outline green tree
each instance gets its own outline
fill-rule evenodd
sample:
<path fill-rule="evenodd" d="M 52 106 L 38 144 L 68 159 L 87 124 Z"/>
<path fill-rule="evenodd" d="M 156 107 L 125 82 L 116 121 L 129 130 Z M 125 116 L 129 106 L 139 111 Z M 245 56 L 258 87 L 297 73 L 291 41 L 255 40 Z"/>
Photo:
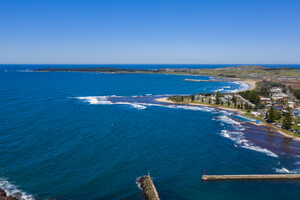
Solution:
<path fill-rule="evenodd" d="M 267 117 L 268 115 L 267 121 L 270 122 L 274 122 L 276 118 L 275 110 L 273 105 L 272 105 L 269 110 L 268 113 Z"/>
<path fill-rule="evenodd" d="M 292 112 L 290 107 L 287 107 L 286 109 L 286 113 L 284 118 L 283 121 L 283 128 L 288 129 L 290 129 L 292 125 L 293 118 L 292 116 Z"/>
<path fill-rule="evenodd" d="M 262 102 L 261 101 L 259 96 L 256 96 L 254 100 L 254 104 L 257 105 L 258 105 Z"/>
<path fill-rule="evenodd" d="M 233 97 L 231 99 L 234 104 L 236 104 L 237 100 L 236 96 L 234 94 Z"/>
<path fill-rule="evenodd" d="M 195 97 L 194 92 L 191 96 L 190 94 L 190 98 L 192 102 L 194 101 Z"/>
<path fill-rule="evenodd" d="M 220 100 L 221 94 L 219 90 L 216 94 L 216 102 L 214 103 L 219 104 L 221 103 L 221 98 Z"/>
<path fill-rule="evenodd" d="M 279 120 L 281 117 L 281 112 L 279 111 L 275 111 L 275 120 Z"/>
<path fill-rule="evenodd" d="M 227 101 L 228 104 L 228 107 L 230 107 L 230 101 L 228 99 L 228 103 Z"/>
<path fill-rule="evenodd" d="M 211 98 L 209 98 L 209 102 L 207 103 L 211 104 Z"/>

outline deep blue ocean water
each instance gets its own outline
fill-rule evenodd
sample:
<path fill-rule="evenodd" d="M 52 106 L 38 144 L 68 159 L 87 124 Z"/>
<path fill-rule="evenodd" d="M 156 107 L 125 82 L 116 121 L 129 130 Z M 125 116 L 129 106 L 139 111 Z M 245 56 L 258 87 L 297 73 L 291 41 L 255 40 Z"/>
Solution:
<path fill-rule="evenodd" d="M 187 94 L 220 90 L 225 91 L 248 88 L 247 86 L 228 82 L 184 82 L 185 78 L 196 78 L 191 76 L 148 74 L 117 74 L 53 72 L 49 73 L 27 72 L 42 66 L 20 65 L 0 65 L 0 186 L 10 192 L 20 192 L 24 198 L 59 199 L 141 199 L 140 191 L 135 182 L 137 178 L 150 172 L 153 177 L 161 199 L 279 199 L 300 199 L 300 181 L 256 181 L 202 182 L 201 177 L 205 170 L 205 174 L 300 173 L 300 143 L 284 137 L 271 131 L 266 127 L 259 127 L 231 118 L 232 113 L 211 108 L 157 103 L 154 99 L 172 94 Z M 116 67 L 133 68 L 159 68 L 162 66 L 125 65 L 119 65 Z M 209 77 L 198 76 L 197 79 L 209 79 Z M 199 65 L 194 68 L 211 66 Z"/>

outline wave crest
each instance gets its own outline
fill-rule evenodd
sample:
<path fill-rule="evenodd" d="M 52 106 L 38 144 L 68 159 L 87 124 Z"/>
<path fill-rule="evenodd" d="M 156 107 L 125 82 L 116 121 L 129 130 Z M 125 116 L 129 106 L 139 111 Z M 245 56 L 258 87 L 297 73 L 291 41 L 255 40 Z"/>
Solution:
<path fill-rule="evenodd" d="M 21 200 L 32 200 L 36 199 L 32 195 L 20 190 L 17 186 L 12 184 L 8 181 L 6 179 L 0 178 L 0 188 L 4 190 L 5 191 L 7 196 L 15 196 L 17 195 L 20 199 Z"/>
<path fill-rule="evenodd" d="M 278 157 L 276 154 L 269 150 L 255 145 L 248 140 L 244 138 L 244 134 L 242 132 L 232 131 L 222 130 L 221 133 L 222 136 L 229 139 L 233 141 L 237 144 L 243 148 L 260 152 L 272 157 Z"/>

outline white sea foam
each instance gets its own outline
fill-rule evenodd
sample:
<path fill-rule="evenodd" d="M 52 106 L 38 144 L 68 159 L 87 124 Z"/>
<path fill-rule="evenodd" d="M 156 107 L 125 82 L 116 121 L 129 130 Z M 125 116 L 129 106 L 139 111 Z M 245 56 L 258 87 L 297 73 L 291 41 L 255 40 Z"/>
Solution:
<path fill-rule="evenodd" d="M 216 118 L 214 118 L 212 119 L 217 120 L 227 124 L 231 124 L 233 125 L 242 127 L 241 123 L 237 121 L 235 121 L 235 120 L 231 118 L 226 115 L 223 115 L 219 116 Z"/>
<path fill-rule="evenodd" d="M 112 103 L 114 104 L 129 105 L 130 105 L 135 108 L 139 110 L 146 109 L 147 107 L 139 103 L 135 103 L 123 102 L 115 102 L 117 103 Z"/>
<path fill-rule="evenodd" d="M 196 111 L 200 111 L 211 112 L 216 110 L 214 108 L 206 107 L 191 106 L 183 105 L 167 105 L 164 107 L 179 109 L 192 110 Z"/>
<path fill-rule="evenodd" d="M 152 106 L 167 107 L 165 108 L 180 109 L 191 110 L 198 111 L 211 112 L 215 111 L 215 109 L 210 107 L 200 106 L 202 107 L 198 106 L 194 106 L 182 105 L 177 105 L 171 104 L 173 105 L 160 104 L 144 103 L 139 103 L 139 105 Z"/>
<path fill-rule="evenodd" d="M 264 148 L 262 148 L 253 144 L 249 141 L 244 138 L 244 134 L 241 132 L 234 131 L 222 130 L 221 133 L 222 136 L 229 139 L 233 141 L 241 147 L 243 148 L 252 150 L 263 153 L 269 156 L 275 157 L 279 157 L 276 154 L 269 150 Z"/>
<path fill-rule="evenodd" d="M 114 103 L 108 100 L 109 97 L 122 97 L 120 96 L 113 95 L 111 96 L 93 96 L 81 97 L 77 97 L 77 99 L 82 100 L 91 104 L 97 104 L 106 105 L 117 104 L 130 105 L 134 108 L 138 109 L 139 110 L 147 108 L 148 107 L 141 105 L 143 104 L 138 103 L 122 102 L 114 102 Z"/>
<path fill-rule="evenodd" d="M 138 181 L 139 181 L 139 179 L 143 176 L 136 178 L 136 183 L 139 189 L 142 190 L 141 185 Z"/>
<path fill-rule="evenodd" d="M 251 87 L 249 84 L 241 82 L 232 82 L 239 85 L 239 87 L 240 88 L 229 91 L 231 93 L 237 93 L 241 91 L 249 90 Z"/>
<path fill-rule="evenodd" d="M 295 174 L 297 172 L 293 170 L 291 170 L 291 171 L 286 168 L 282 167 L 283 168 L 274 168 L 277 173 L 291 174 Z"/>
<path fill-rule="evenodd" d="M 229 111 L 223 110 L 219 110 L 218 113 L 221 113 L 225 115 L 232 115 L 233 113 Z"/>
<path fill-rule="evenodd" d="M 33 195 L 27 193 L 18 189 L 18 187 L 12 184 L 8 181 L 6 179 L 0 178 L 0 188 L 4 190 L 5 191 L 7 196 L 13 196 L 18 194 L 19 195 L 20 195 L 21 200 L 34 200 L 34 199 Z"/>
<path fill-rule="evenodd" d="M 226 89 L 230 88 L 230 86 L 223 86 L 219 89 L 213 91 L 216 92 L 220 91 L 218 92 L 223 91 Z M 227 91 L 228 91 L 228 90 L 227 89 Z"/>
<path fill-rule="evenodd" d="M 85 97 L 77 97 L 77 99 L 82 100 L 85 102 L 87 102 L 91 104 L 112 104 L 112 102 L 110 101 L 108 101 L 107 96 L 89 96 Z"/>
<path fill-rule="evenodd" d="M 220 92 L 224 90 L 224 88 L 219 89 L 213 91 L 215 92 Z"/>

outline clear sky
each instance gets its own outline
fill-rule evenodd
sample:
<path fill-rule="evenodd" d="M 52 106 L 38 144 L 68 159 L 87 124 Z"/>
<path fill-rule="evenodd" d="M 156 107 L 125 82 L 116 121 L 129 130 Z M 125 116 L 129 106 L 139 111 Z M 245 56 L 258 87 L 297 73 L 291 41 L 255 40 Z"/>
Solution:
<path fill-rule="evenodd" d="M 0 64 L 122 64 L 133 63 L 140 64 L 149 63 L 196 64 L 300 64 L 300 0 L 160 0 L 0 0 Z"/>

